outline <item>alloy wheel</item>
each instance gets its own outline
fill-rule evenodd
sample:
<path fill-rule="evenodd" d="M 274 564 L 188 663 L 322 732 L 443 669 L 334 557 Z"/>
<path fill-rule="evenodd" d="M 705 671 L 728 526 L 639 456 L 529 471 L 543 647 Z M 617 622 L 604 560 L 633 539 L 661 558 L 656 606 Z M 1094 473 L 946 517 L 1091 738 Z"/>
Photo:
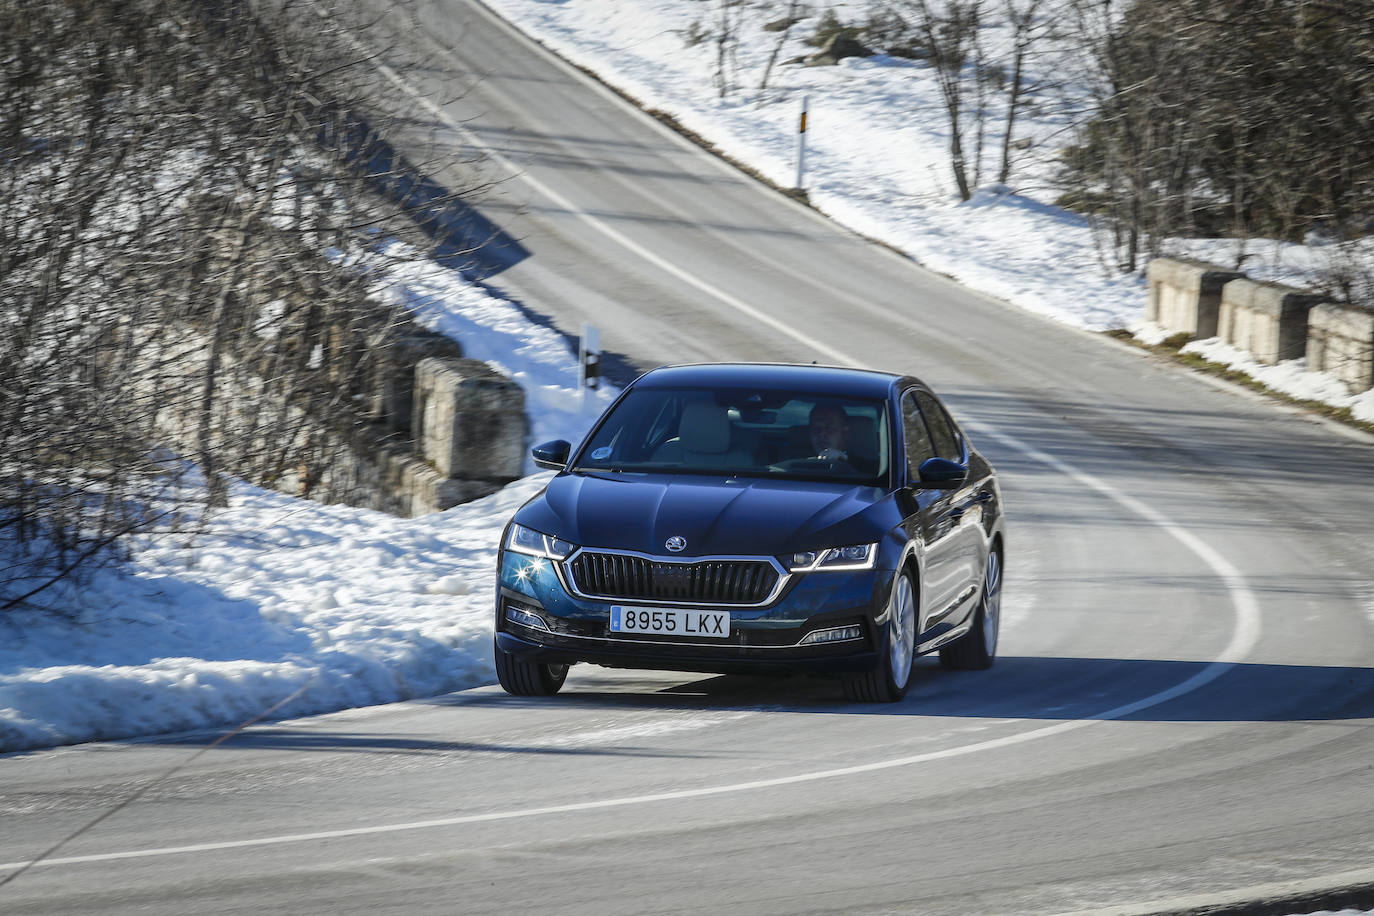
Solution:
<path fill-rule="evenodd" d="M 995 656 L 997 647 L 1000 625 L 1000 606 L 1001 568 L 1000 555 L 997 550 L 991 550 L 988 555 L 983 600 L 983 635 L 986 653 L 990 657 Z"/>
<path fill-rule="evenodd" d="M 916 628 L 914 596 L 910 578 L 902 573 L 897 578 L 889 608 L 889 637 L 888 642 L 890 669 L 893 682 L 899 689 L 905 687 L 910 676 L 913 660 Z"/>

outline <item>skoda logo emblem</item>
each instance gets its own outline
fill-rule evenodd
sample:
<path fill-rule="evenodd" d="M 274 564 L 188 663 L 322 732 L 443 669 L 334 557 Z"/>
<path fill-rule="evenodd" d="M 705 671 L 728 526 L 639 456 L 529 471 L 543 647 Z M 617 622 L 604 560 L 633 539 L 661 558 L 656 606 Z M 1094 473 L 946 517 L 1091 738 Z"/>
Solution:
<path fill-rule="evenodd" d="M 668 550 L 674 552 L 680 552 L 686 548 L 687 542 L 685 538 L 679 535 L 673 535 L 666 541 L 665 545 Z"/>

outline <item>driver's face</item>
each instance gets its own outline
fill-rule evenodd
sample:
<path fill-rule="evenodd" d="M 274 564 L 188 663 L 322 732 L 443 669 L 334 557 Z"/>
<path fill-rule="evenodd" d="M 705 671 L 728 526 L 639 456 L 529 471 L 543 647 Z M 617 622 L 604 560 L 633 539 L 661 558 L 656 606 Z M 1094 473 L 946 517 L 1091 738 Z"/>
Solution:
<path fill-rule="evenodd" d="M 847 446 L 848 422 L 843 410 L 838 408 L 818 407 L 811 412 L 809 423 L 811 445 L 818 453 L 828 448 L 844 450 Z"/>

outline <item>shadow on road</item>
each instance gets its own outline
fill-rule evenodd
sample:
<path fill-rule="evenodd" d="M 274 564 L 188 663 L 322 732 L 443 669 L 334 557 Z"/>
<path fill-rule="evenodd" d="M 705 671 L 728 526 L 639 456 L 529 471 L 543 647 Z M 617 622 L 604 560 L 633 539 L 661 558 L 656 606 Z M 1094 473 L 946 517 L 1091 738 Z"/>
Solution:
<path fill-rule="evenodd" d="M 283 725 L 256 727 L 233 737 L 225 746 L 238 750 L 270 750 L 299 752 L 354 753 L 379 753 L 422 756 L 479 754 L 500 755 L 652 757 L 659 758 L 672 757 L 690 759 L 697 755 L 666 752 L 662 748 L 640 749 L 620 743 L 614 746 L 553 740 L 535 744 L 506 744 L 502 743 L 434 740 L 402 735 L 293 728 Z M 155 743 L 159 745 L 199 747 L 206 744 L 205 733 L 167 736 L 153 741 L 141 739 L 139 743 Z"/>
<path fill-rule="evenodd" d="M 819 677 L 679 676 L 672 673 L 619 672 L 591 668 L 575 671 L 558 697 L 512 697 L 490 687 L 413 701 L 417 705 L 502 711 L 518 733 L 521 714 L 540 715 L 580 712 L 568 721 L 586 723 L 585 713 L 608 714 L 602 721 L 614 732 L 615 710 L 660 711 L 679 714 L 731 712 L 956 718 L 975 720 L 1190 722 L 1237 722 L 1349 721 L 1374 718 L 1374 668 L 1236 663 L 1219 672 L 1206 662 L 1085 658 L 1003 657 L 987 672 L 949 672 L 930 659 L 919 660 L 908 697 L 896 704 L 847 703 L 837 680 Z M 535 755 L 555 757 L 695 758 L 693 752 L 669 751 L 631 727 L 612 742 L 599 732 L 541 730 L 538 743 L 435 740 L 414 735 L 293 727 L 289 724 L 264 724 L 232 737 L 224 746 L 232 749 L 429 756 L 494 755 Z M 205 746 L 205 731 L 139 740 L 142 744 Z M 1169 700 L 1159 696 L 1204 673 L 1217 676 L 1187 693 Z"/>
<path fill-rule="evenodd" d="M 520 242 L 456 193 L 435 181 L 389 143 L 373 133 L 365 121 L 355 120 L 337 137 L 321 137 L 324 142 L 365 175 L 375 191 L 404 210 L 411 220 L 433 240 L 434 246 L 430 253 L 436 262 L 459 273 L 470 282 L 480 282 L 500 273 L 528 257 L 530 253 Z"/>
<path fill-rule="evenodd" d="M 1124 710 L 1172 689 L 1203 673 L 1217 673 L 1205 662 L 1087 658 L 1004 657 L 988 672 L 950 672 L 925 659 L 913 671 L 914 683 L 906 699 L 897 704 L 853 704 L 845 701 L 837 681 L 823 678 L 755 678 L 743 676 L 706 677 L 665 688 L 631 692 L 643 683 L 628 675 L 618 678 L 614 672 L 573 674 L 562 694 L 553 698 L 520 699 L 489 691 L 459 693 L 423 702 L 466 706 L 537 707 L 544 709 L 559 705 L 683 709 L 761 709 L 809 713 L 924 716 L 991 719 L 1066 720 L 1111 718 L 1126 721 L 1173 722 L 1242 722 L 1374 719 L 1374 668 L 1260 664 L 1237 664 L 1225 668 L 1216 677 L 1185 694 L 1131 711 Z"/>

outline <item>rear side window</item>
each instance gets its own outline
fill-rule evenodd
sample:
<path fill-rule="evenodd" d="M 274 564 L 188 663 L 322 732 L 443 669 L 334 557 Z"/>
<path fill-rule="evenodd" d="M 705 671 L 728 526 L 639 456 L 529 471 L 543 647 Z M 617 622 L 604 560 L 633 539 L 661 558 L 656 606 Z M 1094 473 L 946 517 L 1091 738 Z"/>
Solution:
<path fill-rule="evenodd" d="M 915 480 L 920 465 L 926 460 L 936 455 L 920 408 L 913 392 L 908 391 L 903 397 L 901 403 L 903 432 L 907 461 L 911 477 Z"/>
<path fill-rule="evenodd" d="M 963 450 L 957 430 L 941 405 L 928 392 L 915 391 L 916 397 L 926 421 L 937 456 L 954 461 L 961 461 L 963 457 Z"/>

